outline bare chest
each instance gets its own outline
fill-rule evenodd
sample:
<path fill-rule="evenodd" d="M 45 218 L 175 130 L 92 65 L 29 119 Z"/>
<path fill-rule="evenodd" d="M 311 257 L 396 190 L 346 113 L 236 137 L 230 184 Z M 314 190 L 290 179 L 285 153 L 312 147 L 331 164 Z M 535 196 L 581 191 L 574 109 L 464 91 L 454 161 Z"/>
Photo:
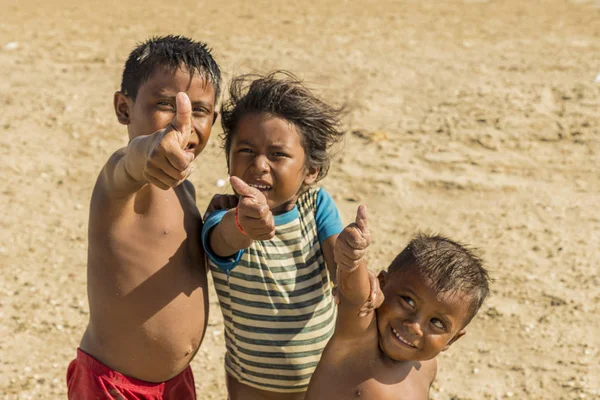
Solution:
<path fill-rule="evenodd" d="M 393 364 L 372 349 L 378 345 L 376 341 L 365 342 L 349 345 L 345 343 L 339 346 L 334 342 L 330 342 L 321 360 L 320 367 L 315 374 L 309 393 L 308 399 L 332 399 L 349 400 L 353 399 L 370 400 L 428 400 L 429 383 L 422 364 L 416 363 Z"/>

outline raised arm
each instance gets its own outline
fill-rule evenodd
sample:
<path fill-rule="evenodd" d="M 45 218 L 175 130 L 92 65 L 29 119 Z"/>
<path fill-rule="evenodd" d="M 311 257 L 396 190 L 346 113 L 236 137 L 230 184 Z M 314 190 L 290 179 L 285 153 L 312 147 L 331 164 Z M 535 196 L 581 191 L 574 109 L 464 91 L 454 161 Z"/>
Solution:
<path fill-rule="evenodd" d="M 362 204 L 358 209 L 355 222 L 347 226 L 340 234 L 335 244 L 334 255 L 337 266 L 337 277 L 340 302 L 338 309 L 338 316 L 335 335 L 346 337 L 355 337 L 361 335 L 373 321 L 375 315 L 374 311 L 365 315 L 363 308 L 370 297 L 372 290 L 371 278 L 364 257 L 371 242 L 371 236 L 367 222 L 367 208 Z"/>
<path fill-rule="evenodd" d="M 275 231 L 274 219 L 264 195 L 257 189 L 250 186 L 233 175 L 230 180 L 233 189 L 240 196 L 237 207 L 229 210 L 218 224 L 210 231 L 210 247 L 215 254 L 221 257 L 226 257 L 250 246 L 254 240 L 267 240 L 273 238 Z"/>
<path fill-rule="evenodd" d="M 371 289 L 367 266 L 364 256 L 368 247 L 371 242 L 371 236 L 367 222 L 367 211 L 366 206 L 362 205 L 358 208 L 355 222 L 349 225 L 342 231 L 337 239 L 334 252 L 335 260 L 337 264 L 337 275 L 339 288 L 342 302 L 347 302 L 353 305 L 362 306 L 365 301 L 369 298 Z"/>
<path fill-rule="evenodd" d="M 191 163 L 195 158 L 193 152 L 185 152 L 192 129 L 192 113 L 190 100 L 186 94 L 182 92 L 176 96 L 177 105 L 175 117 L 168 127 L 148 135 L 139 136 L 133 139 L 127 147 L 119 150 L 112 155 L 100 174 L 99 181 L 107 197 L 115 199 L 128 199 L 146 184 L 150 183 L 159 188 L 165 190 L 179 185 L 191 174 Z"/>

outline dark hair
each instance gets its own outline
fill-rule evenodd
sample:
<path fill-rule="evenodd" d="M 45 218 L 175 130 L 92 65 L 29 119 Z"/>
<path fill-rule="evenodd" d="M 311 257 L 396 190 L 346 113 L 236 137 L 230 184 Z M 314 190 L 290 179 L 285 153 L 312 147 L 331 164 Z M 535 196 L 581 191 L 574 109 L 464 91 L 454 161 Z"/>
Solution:
<path fill-rule="evenodd" d="M 208 83 L 212 84 L 215 90 L 215 102 L 220 96 L 221 73 L 218 65 L 213 58 L 210 50 L 205 43 L 194 41 L 186 37 L 169 35 L 161 37 L 153 37 L 136 47 L 130 54 L 125 64 L 122 77 L 121 92 L 135 100 L 139 89 L 157 68 L 163 68 L 169 71 L 175 71 L 183 65 L 191 72 L 195 71 Z"/>
<path fill-rule="evenodd" d="M 223 132 L 221 137 L 228 164 L 232 139 L 239 122 L 244 115 L 251 113 L 266 114 L 281 118 L 293 124 L 299 132 L 306 157 L 305 167 L 310 168 L 320 168 L 316 181 L 325 177 L 330 167 L 331 155 L 329 151 L 333 145 L 342 139 L 344 132 L 340 130 L 342 109 L 333 108 L 316 97 L 311 92 L 300 80 L 291 73 L 286 71 L 276 71 L 264 76 L 249 74 L 235 77 L 230 84 L 229 93 L 229 99 L 221 106 L 221 117 Z"/>
<path fill-rule="evenodd" d="M 438 292 L 464 292 L 472 298 L 465 327 L 476 314 L 489 293 L 489 275 L 482 265 L 482 260 L 465 246 L 440 235 L 431 235 L 419 234 L 412 239 L 408 245 L 394 260 L 388 269 L 390 273 L 409 269 L 413 267 L 417 269 L 422 276 L 430 281 L 434 290 Z"/>

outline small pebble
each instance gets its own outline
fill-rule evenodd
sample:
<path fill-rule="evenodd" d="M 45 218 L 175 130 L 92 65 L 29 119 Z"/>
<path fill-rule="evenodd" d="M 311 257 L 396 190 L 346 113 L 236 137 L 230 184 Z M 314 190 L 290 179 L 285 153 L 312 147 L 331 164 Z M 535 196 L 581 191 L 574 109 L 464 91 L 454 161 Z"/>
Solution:
<path fill-rule="evenodd" d="M 19 46 L 20 45 L 16 42 L 8 42 L 4 47 L 5 50 L 14 50 L 18 48 Z"/>
<path fill-rule="evenodd" d="M 226 180 L 222 179 L 218 179 L 216 182 L 216 186 L 220 188 L 225 186 L 226 184 Z"/>

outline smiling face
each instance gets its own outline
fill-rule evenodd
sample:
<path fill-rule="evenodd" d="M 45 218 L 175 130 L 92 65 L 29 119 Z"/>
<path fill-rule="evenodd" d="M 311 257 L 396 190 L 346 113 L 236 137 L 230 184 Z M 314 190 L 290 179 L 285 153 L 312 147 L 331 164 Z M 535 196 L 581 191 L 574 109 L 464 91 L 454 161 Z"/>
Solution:
<path fill-rule="evenodd" d="M 193 132 L 186 150 L 193 152 L 196 157 L 204 148 L 208 140 L 215 117 L 215 91 L 213 85 L 208 83 L 196 73 L 191 75 L 186 68 L 182 67 L 174 71 L 162 69 L 157 69 L 144 84 L 140 86 L 135 101 L 130 97 L 120 92 L 115 93 L 114 105 L 119 122 L 128 126 L 129 140 L 138 136 L 151 134 L 168 126 L 175 116 L 176 106 L 175 98 L 178 92 L 185 92 L 190 99 L 192 107 L 192 120 Z"/>
<path fill-rule="evenodd" d="M 315 181 L 318 170 L 308 171 L 305 167 L 306 156 L 301 141 L 301 137 L 295 126 L 283 119 L 269 115 L 250 113 L 241 118 L 233 135 L 229 156 L 229 175 L 238 177 L 259 190 L 265 195 L 268 204 L 273 214 L 277 215 L 290 210 L 294 207 L 299 192 L 303 185 L 309 185 Z"/>
<path fill-rule="evenodd" d="M 385 300 L 381 307 L 377 310 L 377 323 L 379 334 L 379 344 L 382 351 L 390 358 L 397 361 L 424 361 L 436 357 L 440 352 L 445 350 L 455 341 L 465 334 L 464 326 L 468 319 L 469 309 L 472 300 L 465 292 L 454 292 L 436 293 L 415 267 L 410 267 L 393 273 L 381 272 L 380 280 Z"/>

